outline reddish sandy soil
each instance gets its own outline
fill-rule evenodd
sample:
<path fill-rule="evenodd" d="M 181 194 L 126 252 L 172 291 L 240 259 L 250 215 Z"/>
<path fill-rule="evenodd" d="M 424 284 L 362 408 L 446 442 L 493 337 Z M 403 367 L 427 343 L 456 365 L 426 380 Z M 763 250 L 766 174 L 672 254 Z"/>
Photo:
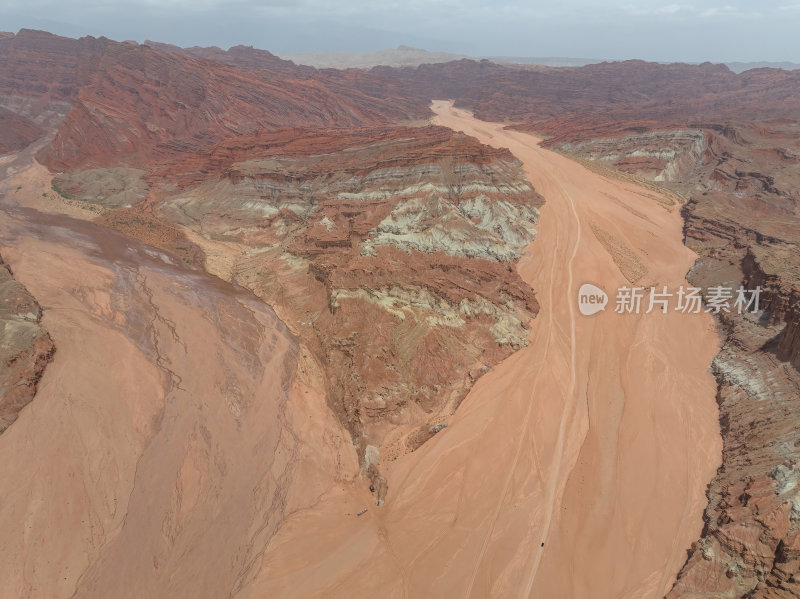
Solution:
<path fill-rule="evenodd" d="M 634 151 L 689 148 L 674 184 L 693 198 L 685 209 L 687 241 L 736 279 L 745 250 L 748 281 L 766 286 L 773 321 L 769 327 L 747 323 L 729 336 L 715 371 L 734 378 L 720 387 L 726 461 L 709 488 L 708 526 L 673 594 L 690 596 L 709 585 L 738 594 L 791 577 L 800 559 L 794 502 L 796 378 L 800 347 L 796 286 L 785 271 L 794 266 L 797 73 L 763 68 L 738 76 L 717 65 L 660 65 L 632 62 L 535 71 L 467 61 L 396 71 L 316 72 L 253 49 L 167 51 L 91 38 L 72 40 L 30 31 L 2 38 L 1 96 L 0 139 L 0 162 L 0 253 L 43 310 L 42 323 L 58 349 L 31 402 L 0 438 L 0 531 L 0 595 L 18 597 L 401 597 L 662 597 L 669 589 L 691 541 L 699 537 L 705 486 L 719 461 L 719 428 L 708 365 L 718 346 L 709 315 L 614 315 L 613 293 L 622 283 L 678 287 L 695 256 L 684 247 L 676 199 L 624 179 L 610 180 L 543 148 L 521 129 L 551 135 L 549 145 L 679 126 L 682 142 L 665 142 L 664 130 Z M 516 133 L 436 102 L 437 122 L 516 153 L 537 191 L 546 197 L 538 236 L 516 268 L 543 306 L 530 331 L 530 346 L 501 362 L 477 384 L 445 428 L 417 451 L 381 465 L 391 493 L 379 509 L 359 468 L 356 446 L 333 415 L 313 349 L 292 337 L 264 303 L 191 267 L 204 257 L 177 227 L 125 210 L 114 212 L 55 193 L 45 166 L 19 170 L 39 155 L 52 167 L 140 166 L 180 181 L 200 183 L 227 159 L 249 159 L 257 142 L 304 141 L 285 127 L 319 129 L 369 127 L 425 116 L 430 97 L 452 97 L 482 118 L 516 123 Z M 583 282 L 597 283 L 613 296 L 608 311 L 589 318 L 577 314 L 576 291 Z M 662 155 L 627 154 L 617 165 L 652 177 L 666 165 Z M 233 280 L 239 246 L 219 242 L 209 260 Z M 320 221 L 304 249 L 338 240 Z M 778 319 L 789 324 L 776 343 Z M 599 140 L 613 154 L 616 143 Z"/>

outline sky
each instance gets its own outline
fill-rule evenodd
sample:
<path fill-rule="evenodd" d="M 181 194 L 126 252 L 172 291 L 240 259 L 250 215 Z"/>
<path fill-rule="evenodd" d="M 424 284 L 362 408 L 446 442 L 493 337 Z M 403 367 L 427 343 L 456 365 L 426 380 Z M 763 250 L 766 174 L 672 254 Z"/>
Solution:
<path fill-rule="evenodd" d="M 404 45 L 477 56 L 572 57 L 616 60 L 635 58 L 665 62 L 800 61 L 800 0 L 700 0 L 674 3 L 649 0 L 552 0 L 548 2 L 516 0 L 401 0 L 362 2 L 355 0 L 10 0 L 0 0 L 0 31 L 17 31 L 21 28 L 42 29 L 66 36 L 101 35 L 117 40 L 152 40 L 176 44 L 229 47 L 240 43 L 280 53 L 323 52 L 365 52 Z"/>

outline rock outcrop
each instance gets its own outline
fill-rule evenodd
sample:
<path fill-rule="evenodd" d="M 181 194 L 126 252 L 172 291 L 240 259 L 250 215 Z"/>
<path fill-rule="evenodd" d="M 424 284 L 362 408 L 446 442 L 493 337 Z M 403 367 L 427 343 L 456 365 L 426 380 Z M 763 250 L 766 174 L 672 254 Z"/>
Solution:
<path fill-rule="evenodd" d="M 780 326 L 767 326 L 752 319 L 723 316 L 725 342 L 712 367 L 719 384 L 718 394 L 723 440 L 723 464 L 708 488 L 709 503 L 704 514 L 705 525 L 701 538 L 690 548 L 689 557 L 668 597 L 795 597 L 800 595 L 798 544 L 800 540 L 800 498 L 797 487 L 797 466 L 800 461 L 800 452 L 796 424 L 800 415 L 798 370 L 773 354 Z"/>
<path fill-rule="evenodd" d="M 791 362 L 796 368 L 800 369 L 800 311 L 795 307 L 785 316 L 786 324 L 778 348 L 778 357 L 784 360 Z"/>
<path fill-rule="evenodd" d="M 705 133 L 699 129 L 671 129 L 619 135 L 615 137 L 594 139 L 588 141 L 573 143 L 568 142 L 555 146 L 559 151 L 588 160 L 606 163 L 621 171 L 635 174 L 656 182 L 678 182 L 695 169 L 698 162 L 701 161 L 706 149 Z"/>
<path fill-rule="evenodd" d="M 267 300 L 303 339 L 323 367 L 329 384 L 329 402 L 358 445 L 363 462 L 379 488 L 379 460 L 390 460 L 416 448 L 442 428 L 476 379 L 499 361 L 526 343 L 527 321 L 538 312 L 533 292 L 519 277 L 513 264 L 534 236 L 541 199 L 526 180 L 517 161 L 508 153 L 481 145 L 471 138 L 442 128 L 386 128 L 339 131 L 288 130 L 257 137 L 234 138 L 216 147 L 205 161 L 186 161 L 178 167 L 184 189 L 164 193 L 158 213 L 165 219 L 187 226 L 201 235 L 201 248 L 218 242 L 242 249 L 223 274 Z"/>
<path fill-rule="evenodd" d="M 24 286 L 15 280 L 9 268 L 0 257 L 0 366 L 0 435 L 17 419 L 20 411 L 33 400 L 38 383 L 55 352 L 55 347 L 46 329 L 41 325 L 42 309 Z"/>

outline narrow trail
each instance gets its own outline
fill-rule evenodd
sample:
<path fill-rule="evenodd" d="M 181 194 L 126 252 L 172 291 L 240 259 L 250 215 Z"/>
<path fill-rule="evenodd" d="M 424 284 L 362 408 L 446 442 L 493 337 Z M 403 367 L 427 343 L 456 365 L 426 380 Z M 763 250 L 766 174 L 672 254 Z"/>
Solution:
<path fill-rule="evenodd" d="M 475 562 L 470 582 L 465 595 L 468 599 L 471 596 L 478 573 L 504 502 L 507 496 L 511 481 L 518 465 L 524 442 L 527 436 L 535 396 L 538 385 L 538 380 L 531 389 L 530 398 L 523 422 L 523 433 L 519 438 L 514 458 L 509 468 L 502 491 L 499 497 L 491 520 L 488 527 L 481 550 Z M 548 333 L 544 343 L 544 356 L 540 362 L 535 365 L 535 369 L 541 368 L 549 350 L 553 327 L 553 319 L 552 308 L 547 309 L 548 324 L 547 329 Z M 553 290 L 551 286 L 548 291 L 548 306 L 553 307 Z M 551 278 L 554 274 L 557 264 L 555 258 L 551 263 Z M 562 428 L 564 419 L 562 416 Z M 543 538 L 547 537 L 545 532 Z"/>
<path fill-rule="evenodd" d="M 549 481 L 546 504 L 546 516 L 542 536 L 542 542 L 546 543 L 550 530 L 553 516 L 556 506 L 556 489 L 560 479 L 564 454 L 564 441 L 567 416 L 567 406 L 565 405 L 561 418 L 555 452 L 556 462 L 553 475 Z M 581 223 L 573 200 L 570 194 L 566 192 L 561 184 L 555 181 L 558 188 L 568 200 L 571 212 L 575 222 L 576 238 L 567 268 L 568 297 L 574 297 L 574 279 L 573 266 L 581 241 Z M 575 309 L 574 303 L 570 303 L 569 313 L 570 319 L 570 342 L 571 376 L 568 397 L 574 398 L 577 404 L 577 363 Z M 540 565 L 543 552 L 535 551 L 530 574 L 522 596 L 526 598 L 530 597 L 535 579 Z M 532 390 L 531 397 L 531 406 L 533 403 L 534 394 Z M 586 407 L 588 420 L 588 405 Z"/>
<path fill-rule="evenodd" d="M 530 432 L 529 427 L 530 419 L 540 381 L 537 377 L 532 387 L 522 427 L 522 432 L 517 442 L 514 458 L 509 465 L 508 472 L 487 530 L 481 550 L 476 560 L 465 596 L 472 596 L 475 581 L 508 493 L 512 478 L 517 469 L 523 446 Z M 562 465 L 567 424 L 570 410 L 570 402 L 565 402 L 561 414 L 556 445 L 554 452 L 556 459 L 552 475 L 547 479 L 546 490 L 546 517 L 541 535 L 541 542 L 546 543 L 557 501 L 557 488 L 562 476 Z M 575 239 L 571 243 L 572 249 L 567 266 L 567 296 L 572 297 L 574 293 L 574 264 L 581 241 L 581 224 L 572 198 L 554 177 L 552 183 L 570 205 L 570 213 L 574 223 Z M 544 328 L 546 338 L 541 341 L 544 345 L 541 360 L 531 367 L 533 372 L 538 371 L 547 361 L 554 332 L 554 315 L 555 285 L 551 284 L 546 287 L 547 301 L 542 303 L 538 318 L 546 317 L 547 324 Z M 570 303 L 570 323 L 569 348 L 571 368 L 571 375 L 567 397 L 577 402 L 577 370 L 575 307 Z M 542 551 L 537 543 L 533 558 L 533 566 L 522 596 L 529 597 L 541 559 Z M 550 261 L 549 281 L 554 283 L 557 268 L 561 266 L 557 258 L 559 252 L 554 252 Z M 550 223 L 545 226 L 555 227 L 556 248 L 560 248 L 562 232 L 571 230 L 558 223 Z M 493 135 L 486 133 L 489 138 L 496 139 Z"/>

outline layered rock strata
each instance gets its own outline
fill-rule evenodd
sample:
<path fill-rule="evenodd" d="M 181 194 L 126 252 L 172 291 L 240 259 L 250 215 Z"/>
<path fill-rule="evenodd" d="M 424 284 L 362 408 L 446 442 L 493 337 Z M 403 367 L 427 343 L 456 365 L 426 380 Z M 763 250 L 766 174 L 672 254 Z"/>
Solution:
<path fill-rule="evenodd" d="M 164 193 L 158 215 L 198 232 L 198 243 L 209 253 L 209 268 L 249 288 L 272 305 L 307 344 L 326 372 L 331 406 L 352 435 L 367 470 L 378 471 L 378 464 L 413 450 L 442 429 L 475 380 L 495 364 L 527 342 L 528 322 L 539 309 L 533 292 L 518 275 L 513 264 L 535 235 L 541 198 L 524 177 L 519 162 L 507 152 L 481 145 L 473 139 L 438 127 L 364 129 L 347 132 L 291 130 L 264 137 L 234 140 L 214 149 L 205 164 L 185 163 L 184 189 Z M 223 262 L 214 262 L 214 244 L 238 249 Z"/>

